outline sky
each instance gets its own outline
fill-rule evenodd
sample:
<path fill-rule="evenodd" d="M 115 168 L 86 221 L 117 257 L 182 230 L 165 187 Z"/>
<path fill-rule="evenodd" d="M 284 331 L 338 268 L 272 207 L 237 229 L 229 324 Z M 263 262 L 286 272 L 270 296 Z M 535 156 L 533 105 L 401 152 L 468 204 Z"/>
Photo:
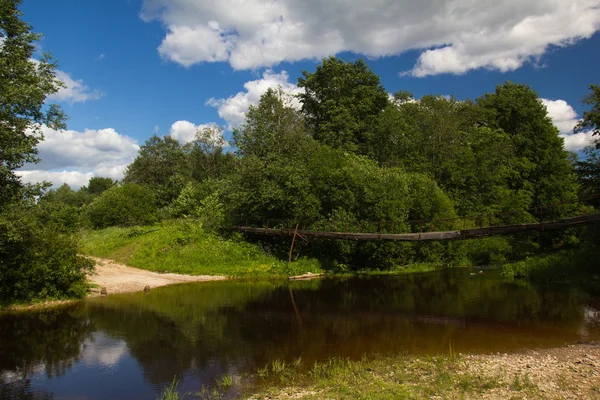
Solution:
<path fill-rule="evenodd" d="M 571 133 L 585 108 L 581 101 L 591 83 L 600 84 L 598 69 L 600 62 L 600 0 L 373 0 L 366 2 L 359 0 L 146 0 L 22 0 L 23 18 L 44 36 L 38 45 L 40 52 L 50 52 L 59 61 L 57 76 L 66 86 L 47 100 L 61 105 L 69 117 L 67 130 L 57 131 L 43 126 L 45 140 L 38 144 L 40 163 L 28 165 L 18 172 L 26 182 L 51 181 L 56 186 L 66 183 L 78 189 L 94 175 L 121 179 L 126 166 L 133 161 L 141 145 L 154 134 L 171 135 L 182 143 L 193 139 L 197 129 L 215 125 L 223 128 L 224 139 L 229 140 L 232 128 L 244 122 L 244 113 L 267 88 L 280 86 L 291 93 L 299 92 L 296 84 L 302 70 L 313 71 L 322 59 L 333 54 L 349 62 L 363 57 L 390 93 L 406 89 L 419 98 L 426 94 L 453 95 L 460 100 L 476 98 L 508 80 L 530 85 L 539 95 L 564 139 L 567 150 L 579 151 L 591 142 L 591 133 Z"/>

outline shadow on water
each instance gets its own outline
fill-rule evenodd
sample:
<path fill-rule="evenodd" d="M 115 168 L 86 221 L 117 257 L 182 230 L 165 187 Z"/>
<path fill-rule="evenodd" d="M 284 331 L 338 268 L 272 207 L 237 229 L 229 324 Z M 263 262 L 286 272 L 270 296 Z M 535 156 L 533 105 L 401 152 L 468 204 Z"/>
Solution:
<path fill-rule="evenodd" d="M 180 285 L 156 289 L 147 294 L 115 295 L 56 310 L 0 316 L 0 398 L 51 398 L 53 394 L 61 398 L 153 398 L 156 392 L 177 377 L 182 391 L 198 391 L 202 385 L 212 385 L 225 373 L 234 375 L 261 367 L 275 360 L 291 362 L 301 357 L 305 366 L 334 357 L 358 358 L 365 354 L 385 354 L 403 352 L 413 354 L 447 354 L 451 345 L 453 352 L 477 352 L 516 351 L 529 348 L 558 346 L 583 340 L 599 340 L 598 312 L 591 306 L 596 301 L 574 287 L 535 287 L 523 282 L 505 280 L 494 271 L 472 276 L 465 270 L 449 270 L 442 272 L 395 276 L 287 282 L 214 282 Z"/>

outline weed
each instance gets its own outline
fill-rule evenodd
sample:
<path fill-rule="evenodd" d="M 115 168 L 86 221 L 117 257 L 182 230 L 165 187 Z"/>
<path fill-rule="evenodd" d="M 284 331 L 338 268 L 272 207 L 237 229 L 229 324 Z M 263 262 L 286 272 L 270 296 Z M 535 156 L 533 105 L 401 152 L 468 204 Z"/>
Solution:
<path fill-rule="evenodd" d="M 217 379 L 217 386 L 222 390 L 226 390 L 232 387 L 233 385 L 233 379 L 232 375 L 228 374 L 224 374 L 220 379 Z"/>

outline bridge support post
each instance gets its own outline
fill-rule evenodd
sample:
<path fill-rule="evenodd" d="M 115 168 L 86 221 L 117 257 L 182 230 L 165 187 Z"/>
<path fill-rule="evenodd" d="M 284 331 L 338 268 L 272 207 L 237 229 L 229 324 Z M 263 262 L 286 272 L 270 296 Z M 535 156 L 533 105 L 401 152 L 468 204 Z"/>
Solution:
<path fill-rule="evenodd" d="M 293 262 L 292 261 L 292 257 L 295 240 L 295 239 L 297 235 L 298 227 L 300 225 L 296 224 L 296 226 L 294 232 L 290 249 L 289 254 L 289 263 Z"/>

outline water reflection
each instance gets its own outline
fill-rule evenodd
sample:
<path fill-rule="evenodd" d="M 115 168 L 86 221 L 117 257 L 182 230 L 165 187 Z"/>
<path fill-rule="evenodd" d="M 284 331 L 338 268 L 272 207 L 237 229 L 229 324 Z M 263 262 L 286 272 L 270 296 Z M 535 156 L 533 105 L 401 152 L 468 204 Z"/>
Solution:
<path fill-rule="evenodd" d="M 493 273 L 470 276 L 468 271 L 455 270 L 446 272 L 393 277 L 371 277 L 359 279 L 333 279 L 299 282 L 217 282 L 179 285 L 136 294 L 110 296 L 51 311 L 0 316 L 0 398 L 51 398 L 53 394 L 60 398 L 153 398 L 156 391 L 178 376 L 183 391 L 197 391 L 203 384 L 210 385 L 225 372 L 233 374 L 263 366 L 275 359 L 289 362 L 301 356 L 305 365 L 334 356 L 355 358 L 367 354 L 396 352 L 423 353 L 446 353 L 451 345 L 455 352 L 513 351 L 526 348 L 563 345 L 581 340 L 598 340 L 600 336 L 598 316 L 593 300 L 575 288 L 533 287 L 522 282 L 510 282 Z"/>

